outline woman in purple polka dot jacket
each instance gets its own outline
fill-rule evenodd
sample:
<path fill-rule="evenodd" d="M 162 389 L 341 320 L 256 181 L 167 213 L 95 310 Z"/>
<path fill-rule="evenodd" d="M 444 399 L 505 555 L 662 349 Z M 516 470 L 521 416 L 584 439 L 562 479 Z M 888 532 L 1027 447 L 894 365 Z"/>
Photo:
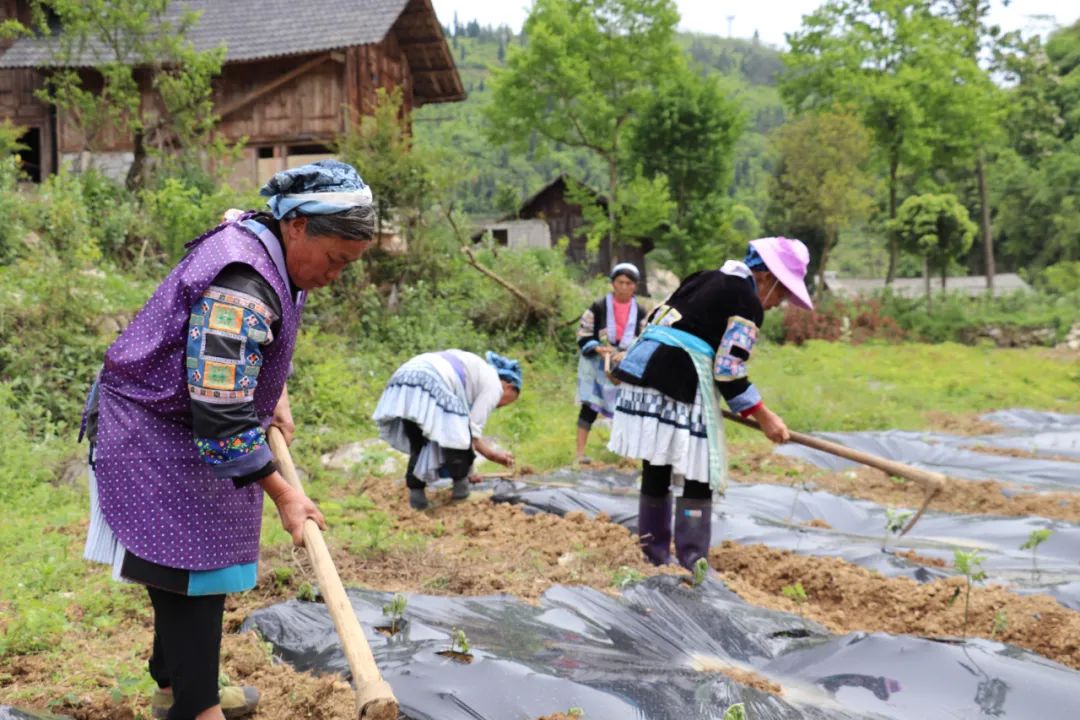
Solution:
<path fill-rule="evenodd" d="M 111 565 L 114 578 L 146 585 L 154 611 L 154 641 L 148 670 L 158 686 L 151 705 L 155 718 L 213 720 L 251 713 L 259 699 L 254 687 L 218 687 L 220 646 L 225 593 L 251 589 L 255 584 L 264 493 L 275 502 L 283 526 L 299 545 L 302 526 L 307 517 L 324 526 L 322 514 L 304 493 L 289 486 L 275 468 L 265 431 L 273 423 L 290 439 L 293 429 L 286 384 L 306 292 L 329 284 L 368 248 L 375 229 L 371 190 L 350 165 L 329 160 L 276 174 L 262 190 L 270 212 L 230 213 L 224 223 L 190 243 L 184 256 L 109 350 L 88 398 L 82 427 L 90 442 L 90 523 L 85 558 Z"/>

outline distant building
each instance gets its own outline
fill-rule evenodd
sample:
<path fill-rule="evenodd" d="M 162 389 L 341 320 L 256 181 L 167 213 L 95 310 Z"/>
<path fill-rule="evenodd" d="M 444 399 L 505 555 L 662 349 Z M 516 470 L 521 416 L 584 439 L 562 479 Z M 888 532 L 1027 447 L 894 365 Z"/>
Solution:
<path fill-rule="evenodd" d="M 590 273 L 606 275 L 616 262 L 632 262 L 641 270 L 642 278 L 637 292 L 647 295 L 646 254 L 655 247 L 651 238 L 645 238 L 635 242 L 617 243 L 614 252 L 608 239 L 602 240 L 594 256 L 590 257 L 583 227 L 585 223 L 582 207 L 567 199 L 568 181 L 567 175 L 560 175 L 524 201 L 516 212 L 501 219 L 483 224 L 471 237 L 477 242 L 486 234 L 490 233 L 494 242 L 512 249 L 537 247 L 546 248 L 554 247 L 563 236 L 568 239 L 566 255 L 572 261 L 585 266 Z M 607 199 L 598 193 L 590 191 L 600 207 L 607 208 Z"/>
<path fill-rule="evenodd" d="M 827 272 L 827 281 L 829 290 L 836 295 L 844 297 L 866 296 L 885 290 L 884 279 L 838 278 Z M 946 293 L 964 293 L 974 297 L 985 295 L 987 291 L 985 276 L 969 276 L 948 277 L 946 281 Z M 1029 293 L 1033 290 L 1019 275 L 1012 273 L 994 275 L 994 296 L 1009 295 L 1018 292 Z M 920 297 L 925 295 L 925 278 L 895 278 L 890 288 L 894 294 L 905 297 Z M 940 277 L 931 279 L 931 291 L 936 294 L 941 292 Z"/>
<path fill-rule="evenodd" d="M 215 80 L 215 110 L 221 118 L 215 132 L 229 141 L 247 140 L 242 160 L 236 168 L 234 178 L 258 184 L 279 170 L 328 156 L 333 138 L 344 130 L 350 113 L 371 114 L 375 105 L 377 88 L 402 88 L 405 112 L 424 104 L 464 100 L 465 92 L 441 26 L 429 0 L 195 0 L 173 0 L 168 13 L 192 10 L 202 13 L 187 37 L 198 51 L 225 46 L 227 54 L 221 75 Z M 0 116 L 27 128 L 24 167 L 38 181 L 84 149 L 77 128 L 34 95 L 53 65 L 53 38 L 27 38 L 14 41 L 0 39 Z M 116 134 L 107 140 L 94 161 L 112 174 L 124 174 L 133 157 L 132 138 Z M 30 20 L 30 0 L 0 0 L 0 19 Z M 88 83 L 99 82 L 91 52 L 87 52 L 79 63 Z"/>

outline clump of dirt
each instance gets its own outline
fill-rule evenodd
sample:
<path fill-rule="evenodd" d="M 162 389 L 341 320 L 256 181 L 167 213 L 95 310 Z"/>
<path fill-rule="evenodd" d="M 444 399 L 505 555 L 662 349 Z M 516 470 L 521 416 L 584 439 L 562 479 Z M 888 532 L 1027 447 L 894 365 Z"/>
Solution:
<path fill-rule="evenodd" d="M 783 696 L 783 689 L 778 683 L 774 682 L 754 671 L 736 666 L 729 662 L 715 657 L 696 654 L 691 658 L 691 667 L 702 673 L 718 673 L 726 676 L 738 683 L 775 696 Z"/>
<path fill-rule="evenodd" d="M 1022 459 L 1031 459 L 1060 462 L 1072 462 L 1080 464 L 1080 460 L 1076 457 L 1029 451 L 1016 448 L 998 447 L 979 444 L 965 446 L 971 450 L 980 453 Z M 1080 466 L 1077 471 L 1080 472 Z"/>
<path fill-rule="evenodd" d="M 727 541 L 710 551 L 710 563 L 724 578 L 733 590 L 753 605 L 799 613 L 840 634 L 855 631 L 880 632 L 944 638 L 965 636 L 991 638 L 1020 646 L 1071 667 L 1080 669 L 1080 613 L 1067 609 L 1048 596 L 1018 596 L 999 586 L 975 586 L 971 592 L 968 625 L 964 626 L 964 577 L 952 577 L 921 584 L 904 577 L 889 578 L 838 559 L 804 556 L 759 545 L 745 546 Z M 799 606 L 781 594 L 781 587 L 801 582 L 807 598 Z M 996 614 L 1002 613 L 1008 622 L 1006 630 L 994 632 Z"/>
<path fill-rule="evenodd" d="M 802 525 L 806 527 L 824 529 L 831 529 L 832 527 L 829 523 L 822 519 L 818 518 L 816 518 L 803 522 Z"/>
<path fill-rule="evenodd" d="M 791 458 L 773 455 L 755 455 L 744 461 L 741 472 L 733 473 L 734 479 L 743 483 L 760 483 L 791 486 L 793 477 L 813 482 L 814 489 L 860 499 L 870 500 L 884 506 L 901 507 L 920 507 L 925 495 L 922 486 L 913 481 L 891 477 L 876 469 L 860 467 L 840 472 L 828 472 Z M 1067 492 L 1015 492 L 1017 487 L 995 481 L 971 481 L 948 478 L 944 488 L 931 502 L 930 509 L 955 513 L 1012 516 L 1037 516 L 1080 523 L 1080 494 Z"/>
<path fill-rule="evenodd" d="M 949 566 L 947 562 L 941 558 L 931 557 L 919 554 L 912 550 L 900 551 L 895 553 L 897 557 L 901 557 L 913 563 L 930 567 L 945 568 Z"/>

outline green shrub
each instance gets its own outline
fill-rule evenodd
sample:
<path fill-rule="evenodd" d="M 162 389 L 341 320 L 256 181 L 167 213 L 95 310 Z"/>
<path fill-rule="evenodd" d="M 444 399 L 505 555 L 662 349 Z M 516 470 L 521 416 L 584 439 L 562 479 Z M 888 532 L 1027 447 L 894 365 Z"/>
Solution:
<path fill-rule="evenodd" d="M 1042 274 L 1040 285 L 1051 293 L 1064 294 L 1080 292 L 1080 261 L 1062 261 L 1045 269 Z"/>
<path fill-rule="evenodd" d="M 262 208 L 264 203 L 257 200 L 256 196 L 238 192 L 227 186 L 209 186 L 205 183 L 173 177 L 165 177 L 155 187 L 142 191 L 141 198 L 144 214 L 149 227 L 148 231 L 155 240 L 167 263 L 175 262 L 182 256 L 187 243 L 220 224 L 225 211 L 230 208 L 251 209 Z"/>
<path fill-rule="evenodd" d="M 57 253 L 64 263 L 73 266 L 90 266 L 101 260 L 102 253 L 96 237 L 91 231 L 91 214 L 84 199 L 82 183 L 80 177 L 63 168 L 59 173 L 48 177 L 41 185 L 37 200 L 33 207 L 33 218 L 36 223 L 34 227 Z"/>

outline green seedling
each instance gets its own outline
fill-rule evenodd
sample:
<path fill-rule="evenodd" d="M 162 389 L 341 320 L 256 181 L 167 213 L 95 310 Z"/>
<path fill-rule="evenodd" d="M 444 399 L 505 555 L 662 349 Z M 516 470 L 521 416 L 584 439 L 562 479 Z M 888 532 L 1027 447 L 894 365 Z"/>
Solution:
<path fill-rule="evenodd" d="M 783 586 L 781 590 L 782 595 L 790 599 L 796 603 L 800 617 L 802 616 L 802 609 L 803 605 L 807 600 L 807 594 L 800 581 L 795 583 L 796 584 Z"/>
<path fill-rule="evenodd" d="M 643 573 L 634 568 L 627 566 L 620 566 L 614 573 L 612 584 L 617 588 L 622 589 L 629 585 L 642 581 L 645 577 Z"/>
<path fill-rule="evenodd" d="M 315 602 L 317 598 L 317 595 L 314 586 L 309 582 L 306 581 L 302 583 L 297 592 L 297 598 L 302 601 Z"/>
<path fill-rule="evenodd" d="M 583 709 L 579 707 L 572 707 L 568 710 L 567 714 L 572 717 L 577 718 L 585 718 L 585 713 Z"/>
<path fill-rule="evenodd" d="M 986 574 L 980 567 L 985 560 L 985 556 L 980 556 L 976 550 L 964 551 L 957 549 L 954 553 L 954 568 L 966 577 L 963 631 L 963 638 L 966 639 L 969 617 L 970 597 L 971 587 L 974 582 L 980 582 L 986 579 Z"/>
<path fill-rule="evenodd" d="M 1008 629 L 1009 623 L 1007 613 L 1003 610 L 998 610 L 995 613 L 991 630 L 991 639 L 995 639 L 996 635 L 1003 633 Z"/>
<path fill-rule="evenodd" d="M 707 559 L 703 557 L 694 562 L 693 569 L 693 583 L 695 587 L 702 585 L 708 576 L 709 567 Z"/>
<path fill-rule="evenodd" d="M 463 655 L 470 655 L 470 646 L 465 631 L 456 628 L 452 631 L 451 640 L 450 652 L 459 652 Z"/>
<path fill-rule="evenodd" d="M 738 703 L 728 707 L 725 711 L 722 720 L 748 720 L 748 716 L 745 707 L 745 703 Z"/>
<path fill-rule="evenodd" d="M 805 478 L 801 477 L 791 484 L 795 491 L 795 493 L 787 521 L 788 523 L 792 522 L 799 497 L 801 492 L 805 491 L 809 492 L 812 488 L 810 483 Z"/>
<path fill-rule="evenodd" d="M 1030 549 L 1032 552 L 1033 574 L 1033 582 L 1037 580 L 1038 573 L 1037 562 L 1037 550 L 1038 546 L 1047 540 L 1053 534 L 1054 530 L 1044 529 L 1032 530 L 1027 540 L 1021 545 L 1019 549 L 1024 550 Z"/>
<path fill-rule="evenodd" d="M 882 543 L 882 551 L 886 549 L 888 538 L 890 534 L 897 534 L 902 531 L 908 520 L 913 514 L 911 511 L 886 508 L 885 511 L 886 518 Z"/>
<path fill-rule="evenodd" d="M 401 621 L 407 604 L 407 599 L 402 593 L 396 593 L 388 604 L 384 605 L 382 609 L 383 615 L 390 617 L 390 633 L 395 634 L 398 629 L 398 625 Z"/>
<path fill-rule="evenodd" d="M 295 571 L 289 567 L 277 567 L 273 569 L 272 578 L 275 589 L 280 590 L 284 587 L 291 584 L 291 581 Z"/>

